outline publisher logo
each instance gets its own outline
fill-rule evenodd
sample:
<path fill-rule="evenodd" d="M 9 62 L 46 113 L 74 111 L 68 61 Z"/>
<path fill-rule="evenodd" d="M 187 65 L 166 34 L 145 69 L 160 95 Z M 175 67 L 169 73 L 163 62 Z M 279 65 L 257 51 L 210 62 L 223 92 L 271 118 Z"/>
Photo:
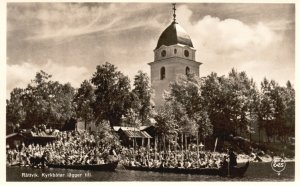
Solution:
<path fill-rule="evenodd" d="M 281 158 L 274 158 L 271 163 L 271 166 L 274 172 L 275 171 L 279 176 L 281 172 L 285 170 L 286 166 L 286 165 L 285 161 Z"/>

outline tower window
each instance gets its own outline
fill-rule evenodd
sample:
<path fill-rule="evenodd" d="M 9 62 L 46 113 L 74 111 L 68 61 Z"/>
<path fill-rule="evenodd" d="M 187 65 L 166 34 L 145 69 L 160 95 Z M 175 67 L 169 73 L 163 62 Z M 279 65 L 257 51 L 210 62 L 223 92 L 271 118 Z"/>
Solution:
<path fill-rule="evenodd" d="M 161 56 L 164 57 L 166 56 L 166 51 L 164 49 L 161 53 Z"/>
<path fill-rule="evenodd" d="M 174 49 L 174 54 L 178 53 L 177 52 L 177 49 Z"/>
<path fill-rule="evenodd" d="M 184 54 L 186 57 L 189 57 L 189 52 L 190 51 L 186 50 L 185 49 Z"/>
<path fill-rule="evenodd" d="M 160 71 L 160 78 L 161 80 L 165 79 L 165 67 L 162 67 Z"/>
<path fill-rule="evenodd" d="M 186 67 L 186 75 L 190 74 L 190 68 L 188 67 Z"/>

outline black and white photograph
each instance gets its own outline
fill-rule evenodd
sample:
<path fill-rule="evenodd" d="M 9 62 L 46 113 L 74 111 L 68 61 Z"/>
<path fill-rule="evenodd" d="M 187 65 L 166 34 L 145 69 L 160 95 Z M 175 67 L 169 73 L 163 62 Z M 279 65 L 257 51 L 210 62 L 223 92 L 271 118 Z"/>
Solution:
<path fill-rule="evenodd" d="M 6 155 L 1 163 L 6 171 L 2 176 L 6 182 L 155 182 L 240 182 L 295 182 L 296 174 L 296 126 L 295 93 L 296 83 L 296 1 L 268 2 L 186 2 L 182 1 L 152 2 L 23 2 L 8 1 L 4 3 L 5 45 L 4 69 L 3 113 L 3 137 L 7 138 L 2 150 Z"/>

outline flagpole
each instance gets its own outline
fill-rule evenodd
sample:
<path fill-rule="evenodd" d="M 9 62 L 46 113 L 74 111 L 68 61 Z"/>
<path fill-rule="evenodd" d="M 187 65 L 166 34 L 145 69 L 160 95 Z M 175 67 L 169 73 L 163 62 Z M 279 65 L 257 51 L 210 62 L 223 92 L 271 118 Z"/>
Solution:
<path fill-rule="evenodd" d="M 229 157 L 228 158 L 228 178 L 230 175 L 230 157 Z M 228 155 L 229 156 L 229 151 L 229 149 L 227 153 Z"/>
<path fill-rule="evenodd" d="M 214 149 L 214 153 L 216 151 L 217 141 L 218 143 L 218 138 L 216 138 Z"/>

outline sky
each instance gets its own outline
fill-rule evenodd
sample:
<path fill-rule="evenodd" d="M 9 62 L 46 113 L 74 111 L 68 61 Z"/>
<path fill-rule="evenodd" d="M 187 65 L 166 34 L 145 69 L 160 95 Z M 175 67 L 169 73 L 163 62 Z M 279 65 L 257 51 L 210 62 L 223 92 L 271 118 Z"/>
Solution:
<path fill-rule="evenodd" d="M 6 97 L 8 98 L 12 89 L 16 87 L 25 88 L 35 76 L 38 71 L 42 70 L 53 76 L 52 80 L 57 80 L 63 83 L 70 82 L 75 88 L 79 87 L 83 80 L 90 79 L 96 70 L 96 66 L 109 62 L 113 64 L 133 81 L 134 77 L 140 69 L 150 75 L 150 68 L 148 63 L 154 60 L 154 50 L 160 35 L 163 31 L 172 21 L 172 8 L 171 3 L 23 3 L 7 3 L 7 22 Z M 291 4 L 250 4 L 208 3 L 178 3 L 176 13 L 177 21 L 191 37 L 196 53 L 196 60 L 203 63 L 200 68 L 200 76 L 205 76 L 215 71 L 218 75 L 227 75 L 232 68 L 245 72 L 257 82 L 258 87 L 263 78 L 273 79 L 283 86 L 289 79 L 294 85 L 295 79 L 295 6 Z"/>

